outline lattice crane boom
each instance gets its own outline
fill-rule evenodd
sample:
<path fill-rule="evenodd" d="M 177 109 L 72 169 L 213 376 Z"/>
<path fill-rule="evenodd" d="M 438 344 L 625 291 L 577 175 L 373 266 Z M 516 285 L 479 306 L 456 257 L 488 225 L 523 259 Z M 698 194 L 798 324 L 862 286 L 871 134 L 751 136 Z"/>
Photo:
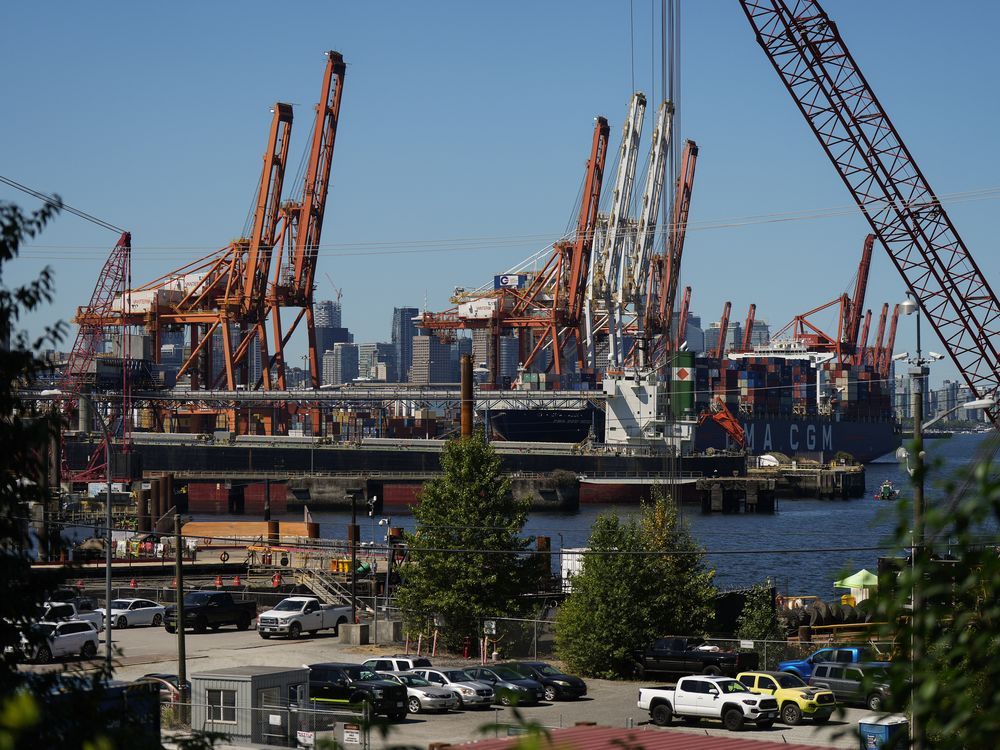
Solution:
<path fill-rule="evenodd" d="M 763 50 L 858 205 L 977 399 L 995 396 L 1000 390 L 1000 302 L 847 48 L 836 26 L 816 0 L 739 0 Z M 995 426 L 1000 427 L 1000 407 L 986 412 Z"/>

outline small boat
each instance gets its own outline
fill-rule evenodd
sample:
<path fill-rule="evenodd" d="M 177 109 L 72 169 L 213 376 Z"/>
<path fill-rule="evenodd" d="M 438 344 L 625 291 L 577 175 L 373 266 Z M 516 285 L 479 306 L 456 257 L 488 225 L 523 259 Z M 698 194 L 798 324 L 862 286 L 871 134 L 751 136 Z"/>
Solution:
<path fill-rule="evenodd" d="M 891 501 L 896 499 L 900 493 L 894 486 L 891 480 L 886 479 L 873 496 L 875 500 L 886 501 Z"/>

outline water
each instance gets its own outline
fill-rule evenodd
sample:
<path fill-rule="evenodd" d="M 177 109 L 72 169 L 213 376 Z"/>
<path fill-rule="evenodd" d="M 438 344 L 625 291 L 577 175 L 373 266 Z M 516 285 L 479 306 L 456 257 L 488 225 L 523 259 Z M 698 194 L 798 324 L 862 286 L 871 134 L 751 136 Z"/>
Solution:
<path fill-rule="evenodd" d="M 708 551 L 708 563 L 716 569 L 716 584 L 721 588 L 736 588 L 771 579 L 781 591 L 796 595 L 815 595 L 827 598 L 846 592 L 832 588 L 834 580 L 863 568 L 875 571 L 878 557 L 890 555 L 890 542 L 897 517 L 897 505 L 871 499 L 884 480 L 889 478 L 903 494 L 909 495 L 909 478 L 904 468 L 891 456 L 866 466 L 866 497 L 853 500 L 780 499 L 776 515 L 702 515 L 697 507 L 684 507 L 684 513 L 698 542 Z M 623 516 L 635 512 L 634 507 L 584 506 L 577 512 L 531 512 L 524 529 L 527 535 L 551 537 L 553 550 L 586 546 L 593 521 L 602 513 L 619 511 Z M 926 495 L 929 505 L 945 497 L 937 483 L 974 459 L 986 434 L 957 434 L 949 439 L 929 441 L 924 446 L 930 462 L 941 461 L 941 466 L 928 478 Z M 345 538 L 350 512 L 313 512 L 323 537 Z M 384 540 L 385 528 L 377 526 L 378 518 L 370 519 L 363 504 L 357 515 L 363 541 Z M 409 514 L 391 517 L 392 525 L 412 531 L 415 519 Z M 851 548 L 855 551 L 821 552 L 833 548 Z"/>

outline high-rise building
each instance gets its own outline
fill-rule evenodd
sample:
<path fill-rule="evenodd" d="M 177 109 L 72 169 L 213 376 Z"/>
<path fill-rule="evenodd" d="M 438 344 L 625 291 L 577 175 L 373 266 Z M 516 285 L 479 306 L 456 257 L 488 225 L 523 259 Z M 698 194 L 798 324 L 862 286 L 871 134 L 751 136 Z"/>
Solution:
<path fill-rule="evenodd" d="M 324 369 L 323 385 L 338 385 L 350 382 L 358 377 L 358 370 L 359 354 L 358 345 L 343 342 L 334 344 L 333 348 L 324 353 L 323 359 Z"/>
<path fill-rule="evenodd" d="M 501 378 L 510 378 L 513 382 L 518 376 L 518 368 L 520 364 L 520 352 L 518 336 L 502 336 L 499 341 L 500 355 L 500 359 L 499 374 Z"/>
<path fill-rule="evenodd" d="M 460 364 L 461 356 L 465 354 L 473 355 L 473 342 L 471 338 L 467 337 L 461 337 L 452 342 L 450 346 L 450 363 L 451 369 L 450 382 L 459 382 L 461 379 Z"/>
<path fill-rule="evenodd" d="M 413 340 L 417 332 L 413 319 L 419 315 L 419 309 L 412 307 L 400 307 L 394 308 L 392 324 L 392 343 L 395 348 L 399 382 L 412 382 L 409 376 L 413 360 Z"/>
<path fill-rule="evenodd" d="M 358 345 L 359 357 L 359 377 L 388 382 L 395 382 L 397 378 L 397 371 L 395 357 L 395 348 L 393 344 L 382 342 L 372 342 Z"/>
<path fill-rule="evenodd" d="M 770 342 L 770 332 L 768 322 L 761 320 L 754 320 L 751 333 L 750 344 L 751 348 L 759 346 L 767 346 Z"/>
<path fill-rule="evenodd" d="M 441 342 L 437 336 L 431 335 L 420 335 L 412 337 L 412 364 L 410 370 L 410 383 L 425 385 L 435 383 L 443 383 L 456 382 L 452 379 L 451 360 L 451 345 Z"/>
<path fill-rule="evenodd" d="M 342 306 L 340 301 L 324 300 L 314 302 L 314 323 L 316 328 L 338 328 L 342 327 Z"/>
<path fill-rule="evenodd" d="M 348 329 L 342 326 L 342 307 L 340 301 L 326 300 L 314 301 L 314 322 L 317 352 L 320 358 L 319 367 L 320 381 L 325 384 L 323 360 L 327 351 L 332 350 L 337 343 L 353 343 L 353 336 Z"/>
<path fill-rule="evenodd" d="M 742 323 L 730 321 L 727 331 L 723 349 L 723 353 L 736 350 L 742 343 Z M 704 332 L 704 351 L 709 352 L 714 351 L 717 347 L 721 330 L 721 325 L 719 321 L 714 321 L 709 323 L 708 327 Z"/>

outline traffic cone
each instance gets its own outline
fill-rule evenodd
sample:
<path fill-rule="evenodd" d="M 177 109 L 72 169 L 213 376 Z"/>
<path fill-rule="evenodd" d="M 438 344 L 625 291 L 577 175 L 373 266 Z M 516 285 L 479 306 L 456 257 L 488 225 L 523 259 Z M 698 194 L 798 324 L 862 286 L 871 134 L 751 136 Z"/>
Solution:
<path fill-rule="evenodd" d="M 176 589 L 177 587 L 177 580 L 175 576 L 172 580 L 171 584 L 171 588 Z"/>
<path fill-rule="evenodd" d="M 221 588 L 223 584 L 222 585 L 222 580 L 221 575 L 217 575 L 215 578 L 215 587 L 217 588 Z"/>
<path fill-rule="evenodd" d="M 138 587 L 137 580 L 134 578 L 132 578 L 129 585 L 131 589 L 137 589 Z"/>
<path fill-rule="evenodd" d="M 236 588 L 237 587 L 241 586 L 241 579 L 239 575 L 235 575 L 233 580 L 233 584 Z"/>

